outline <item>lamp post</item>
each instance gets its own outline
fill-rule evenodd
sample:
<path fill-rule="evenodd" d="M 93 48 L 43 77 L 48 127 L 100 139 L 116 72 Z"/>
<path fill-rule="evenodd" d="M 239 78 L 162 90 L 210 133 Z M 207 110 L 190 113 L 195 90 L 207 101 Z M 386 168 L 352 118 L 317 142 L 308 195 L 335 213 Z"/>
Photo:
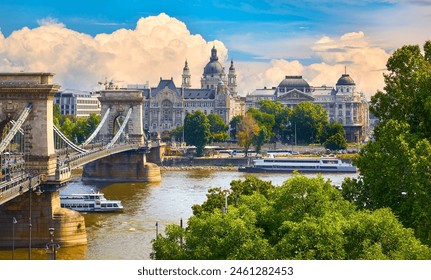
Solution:
<path fill-rule="evenodd" d="M 223 190 L 222 192 L 224 196 L 224 201 L 225 199 L 224 207 L 222 207 L 222 213 L 225 214 L 227 213 L 228 209 L 228 197 L 230 193 L 230 191 L 228 190 Z"/>
<path fill-rule="evenodd" d="M 55 228 L 52 228 L 52 227 L 48 229 L 50 236 L 50 244 L 49 242 L 46 246 L 46 248 L 51 250 L 52 258 L 54 260 L 56 260 L 56 255 L 57 249 L 61 248 L 60 247 L 60 244 L 54 242 L 54 236 Z"/>
<path fill-rule="evenodd" d="M 158 239 L 158 222 L 157 220 L 155 225 L 156 229 L 156 239 Z"/>
<path fill-rule="evenodd" d="M 13 226 L 12 235 L 13 235 L 12 238 L 12 260 L 14 260 L 14 256 L 15 244 L 15 236 L 14 231 L 15 233 L 14 227 L 15 229 L 15 224 L 17 223 L 17 219 L 16 221 L 15 217 L 13 217 L 12 222 Z"/>
<path fill-rule="evenodd" d="M 31 256 L 32 240 L 32 205 L 32 193 L 31 179 L 30 175 L 28 176 L 29 182 L 29 244 L 28 255 L 28 259 L 31 260 Z"/>

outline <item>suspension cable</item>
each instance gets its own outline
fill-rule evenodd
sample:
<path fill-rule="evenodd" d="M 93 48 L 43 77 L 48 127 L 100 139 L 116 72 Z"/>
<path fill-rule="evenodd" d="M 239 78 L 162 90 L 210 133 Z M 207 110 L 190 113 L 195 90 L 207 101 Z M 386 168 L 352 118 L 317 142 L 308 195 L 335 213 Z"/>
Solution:
<path fill-rule="evenodd" d="M 104 124 L 110 112 L 111 108 L 108 108 L 100 122 L 96 129 L 90 136 L 81 146 L 82 147 L 83 147 L 89 144 L 96 136 L 97 135 Z"/>
<path fill-rule="evenodd" d="M 15 123 L 12 128 L 0 144 L 0 153 L 2 153 L 6 148 L 15 135 L 19 130 L 24 122 L 28 116 L 32 108 L 32 104 L 30 102 L 24 109 L 18 119 Z"/>
<path fill-rule="evenodd" d="M 84 153 L 88 152 L 88 151 L 79 147 L 66 137 L 55 125 L 56 124 L 53 124 L 53 128 L 55 133 L 68 145 L 73 149 L 78 152 L 80 153 Z"/>
<path fill-rule="evenodd" d="M 118 139 L 122 133 L 124 129 L 127 124 L 132 112 L 133 108 L 134 107 L 130 107 L 126 116 L 126 117 L 123 122 L 120 128 L 117 132 L 113 139 L 111 141 L 107 146 L 109 148 L 113 146 Z"/>

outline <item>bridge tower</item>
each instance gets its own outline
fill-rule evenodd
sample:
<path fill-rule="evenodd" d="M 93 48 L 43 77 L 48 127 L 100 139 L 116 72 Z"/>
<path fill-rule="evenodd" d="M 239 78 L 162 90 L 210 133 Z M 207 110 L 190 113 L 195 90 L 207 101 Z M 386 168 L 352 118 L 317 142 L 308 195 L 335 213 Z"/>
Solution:
<path fill-rule="evenodd" d="M 39 174 L 51 174 L 55 172 L 56 162 L 56 157 L 54 148 L 53 123 L 53 104 L 54 94 L 60 89 L 59 85 L 53 84 L 53 78 L 54 74 L 50 73 L 0 73 L 0 129 L 11 120 L 16 120 L 27 107 L 31 105 L 31 109 L 21 128 L 24 130 L 25 136 L 24 137 L 25 141 L 24 145 L 26 157 L 26 165 L 30 173 Z"/>
<path fill-rule="evenodd" d="M 57 240 L 64 246 L 87 244 L 84 217 L 77 212 L 61 208 L 59 195 L 56 190 L 52 191 L 42 188 L 43 192 L 36 195 L 31 183 L 31 177 L 40 178 L 42 174 L 47 175 L 54 174 L 56 170 L 57 156 L 55 152 L 53 124 L 53 102 L 55 94 L 61 87 L 53 83 L 53 73 L 0 73 L 0 132 L 9 123 L 19 124 L 24 134 L 24 148 L 25 170 L 30 177 L 29 186 L 19 191 L 20 195 L 13 200 L 0 205 L 0 247 L 8 247 L 12 241 L 11 238 L 12 226 L 10 222 L 13 217 L 19 224 L 15 230 L 15 244 L 18 248 L 28 244 L 30 253 L 32 247 L 40 247 L 46 245 L 48 228 L 55 228 Z"/>
<path fill-rule="evenodd" d="M 143 126 L 142 106 L 144 98 L 141 90 L 119 89 L 115 87 L 111 87 L 104 90 L 100 91 L 101 115 L 104 119 L 107 113 L 106 120 L 100 130 L 99 135 L 99 141 L 111 141 L 108 147 L 115 142 L 116 137 L 121 137 L 123 141 L 130 143 L 138 143 L 142 145 L 141 149 L 124 152 L 86 164 L 83 169 L 82 178 L 86 181 L 135 182 L 156 182 L 161 181 L 160 168 L 157 164 L 160 157 L 161 145 L 151 148 L 151 157 L 154 162 L 148 162 L 147 159 L 149 148 L 146 144 Z M 122 131 L 121 136 L 116 133 Z"/>
<path fill-rule="evenodd" d="M 142 103 L 144 98 L 142 95 L 142 91 L 138 90 L 108 89 L 100 92 L 100 97 L 98 98 L 101 103 L 101 115 L 104 116 L 109 109 L 109 115 L 107 120 L 99 133 L 103 139 L 112 139 L 123 123 L 123 122 L 131 109 L 130 116 L 124 130 L 124 134 L 128 141 L 135 143 L 139 143 L 144 144 L 144 137 L 142 117 Z"/>

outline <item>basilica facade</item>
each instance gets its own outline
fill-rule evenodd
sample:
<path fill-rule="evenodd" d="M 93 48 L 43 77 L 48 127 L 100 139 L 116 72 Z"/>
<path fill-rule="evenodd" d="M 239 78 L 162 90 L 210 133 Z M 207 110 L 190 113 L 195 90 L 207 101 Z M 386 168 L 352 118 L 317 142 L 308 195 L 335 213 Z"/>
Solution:
<path fill-rule="evenodd" d="M 143 117 L 144 129 L 149 132 L 161 134 L 183 125 L 184 120 L 187 113 L 193 113 L 198 110 L 202 111 L 205 115 L 212 114 L 218 114 L 227 125 L 235 115 L 241 115 L 245 113 L 245 98 L 238 97 L 236 78 L 236 73 L 233 61 L 231 61 L 228 73 L 225 73 L 225 69 L 218 60 L 216 47 L 212 47 L 210 61 L 205 65 L 201 79 L 201 88 L 192 88 L 190 70 L 186 60 L 183 70 L 181 87 L 176 86 L 173 79 L 164 79 L 160 78 L 159 84 L 155 87 L 144 86 L 140 87 L 129 85 L 127 89 L 137 89 L 142 90 L 144 98 L 143 111 Z"/>
<path fill-rule="evenodd" d="M 369 127 L 369 108 L 368 103 L 364 95 L 356 90 L 356 84 L 349 74 L 345 73 L 338 80 L 335 87 L 322 86 L 318 87 L 311 86 L 300 76 L 286 76 L 277 87 L 258 89 L 246 96 L 246 109 L 251 107 L 258 108 L 260 100 L 267 100 L 278 101 L 288 107 L 293 108 L 298 104 L 306 101 L 321 105 L 326 111 L 328 115 L 328 121 L 331 123 L 338 122 L 342 124 L 345 131 L 345 136 L 347 141 L 357 143 L 365 140 L 367 136 Z"/>

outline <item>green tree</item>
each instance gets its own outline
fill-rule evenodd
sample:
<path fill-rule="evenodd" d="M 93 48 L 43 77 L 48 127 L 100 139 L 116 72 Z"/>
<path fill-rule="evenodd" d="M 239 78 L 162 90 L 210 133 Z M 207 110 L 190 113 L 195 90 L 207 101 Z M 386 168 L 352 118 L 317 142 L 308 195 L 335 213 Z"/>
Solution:
<path fill-rule="evenodd" d="M 392 56 L 388 59 L 387 66 L 388 73 L 384 74 L 385 86 L 385 92 L 379 91 L 371 98 L 371 102 L 370 111 L 384 123 L 390 120 L 396 120 L 405 122 L 410 125 L 411 132 L 417 134 L 421 137 L 430 139 L 431 135 L 431 97 L 429 93 L 431 92 L 431 62 L 429 58 L 431 55 L 431 40 L 425 44 L 424 56 L 418 45 L 404 46 L 394 52 Z"/>
<path fill-rule="evenodd" d="M 238 132 L 238 130 L 239 124 L 243 118 L 243 116 L 241 115 L 237 115 L 232 118 L 229 124 L 230 128 L 230 137 L 234 139 L 234 137 L 235 139 Z"/>
<path fill-rule="evenodd" d="M 187 113 L 184 123 L 185 140 L 187 144 L 196 146 L 196 152 L 198 157 L 203 156 L 204 148 L 209 142 L 210 144 L 211 138 L 210 125 L 208 119 L 204 113 L 199 110 L 193 113 Z"/>
<path fill-rule="evenodd" d="M 322 135 L 324 127 L 328 125 L 328 118 L 326 112 L 320 104 L 314 104 L 310 102 L 302 102 L 295 107 L 292 113 L 291 120 L 291 129 L 296 125 L 296 135 L 298 142 L 306 144 L 313 143 Z M 292 140 L 294 138 L 293 131 L 292 130 L 290 135 Z"/>
<path fill-rule="evenodd" d="M 269 142 L 272 137 L 274 137 L 273 129 L 275 122 L 275 115 L 263 112 L 261 110 L 253 108 L 248 109 L 248 114 L 251 115 L 258 125 L 261 130 L 265 127 L 265 135 L 264 133 L 265 138 L 265 142 Z"/>
<path fill-rule="evenodd" d="M 245 156 L 248 156 L 248 152 L 249 148 L 251 145 L 255 136 L 259 133 L 260 129 L 258 125 L 251 115 L 247 113 L 238 125 L 238 131 L 236 137 L 238 140 L 238 145 L 245 148 L 244 149 Z"/>
<path fill-rule="evenodd" d="M 171 135 L 175 136 L 174 137 L 177 141 L 181 141 L 183 138 L 183 132 L 184 128 L 183 126 L 179 126 L 170 131 Z"/>
<path fill-rule="evenodd" d="M 97 114 L 91 113 L 89 117 L 85 120 L 87 120 L 87 126 L 90 133 L 94 132 L 98 126 L 101 120 L 101 116 Z M 88 138 L 89 134 L 88 136 L 85 138 Z"/>
<path fill-rule="evenodd" d="M 356 180 L 346 180 L 343 184 L 343 195 L 361 207 L 373 210 L 386 207 L 390 207 L 406 227 L 413 228 L 416 234 L 425 244 L 431 244 L 431 210 L 428 206 L 431 196 L 431 176 L 429 172 L 429 166 L 431 166 L 431 143 L 426 139 L 418 139 L 416 135 L 411 133 L 408 124 L 392 120 L 376 129 L 375 136 L 377 140 L 366 145 L 360 152 L 355 162 L 361 171 L 361 176 Z"/>
<path fill-rule="evenodd" d="M 255 149 L 255 153 L 258 154 L 261 152 L 262 148 L 262 147 L 268 138 L 268 133 L 266 129 L 266 127 L 262 127 L 257 135 L 256 134 L 253 138 L 252 144 L 254 145 Z"/>
<path fill-rule="evenodd" d="M 61 132 L 69 139 L 73 141 L 74 137 L 75 123 L 69 118 L 65 118 L 63 123 L 61 126 Z"/>
<path fill-rule="evenodd" d="M 336 122 L 329 124 L 323 128 L 322 135 L 321 133 L 320 139 L 320 143 L 322 144 L 330 137 L 338 133 L 339 133 L 344 136 L 345 132 L 345 131 L 341 123 L 337 122 Z"/>
<path fill-rule="evenodd" d="M 431 199 L 431 179 L 429 172 L 431 153 L 431 98 L 429 94 L 431 90 L 431 42 L 427 41 L 424 47 L 424 54 L 421 53 L 419 46 L 404 46 L 394 52 L 387 62 L 388 73 L 384 75 L 385 81 L 385 92 L 379 91 L 372 99 L 370 110 L 381 120 L 374 130 L 375 141 L 368 143 L 361 151 L 356 160 L 356 164 L 361 171 L 361 176 L 355 180 L 347 180 L 342 184 L 343 195 L 361 207 L 373 210 L 388 207 L 397 215 L 404 226 L 414 229 L 415 234 L 425 244 L 431 245 L 431 211 L 427 204 Z"/>
<path fill-rule="evenodd" d="M 209 121 L 210 127 L 210 131 L 212 135 L 212 139 L 215 141 L 222 141 L 226 140 L 229 136 L 227 133 L 228 127 L 220 116 L 216 114 L 208 114 L 207 117 Z"/>
<path fill-rule="evenodd" d="M 347 148 L 347 142 L 343 134 L 339 132 L 331 136 L 324 142 L 324 146 L 326 149 L 335 150 L 343 150 Z"/>
<path fill-rule="evenodd" d="M 275 136 L 280 139 L 286 139 L 288 135 L 288 129 L 290 117 L 292 113 L 292 109 L 288 107 L 284 107 L 284 105 L 278 101 L 262 100 L 258 102 L 259 106 L 259 110 L 265 113 L 270 114 L 274 116 L 275 120 L 272 130 Z"/>

